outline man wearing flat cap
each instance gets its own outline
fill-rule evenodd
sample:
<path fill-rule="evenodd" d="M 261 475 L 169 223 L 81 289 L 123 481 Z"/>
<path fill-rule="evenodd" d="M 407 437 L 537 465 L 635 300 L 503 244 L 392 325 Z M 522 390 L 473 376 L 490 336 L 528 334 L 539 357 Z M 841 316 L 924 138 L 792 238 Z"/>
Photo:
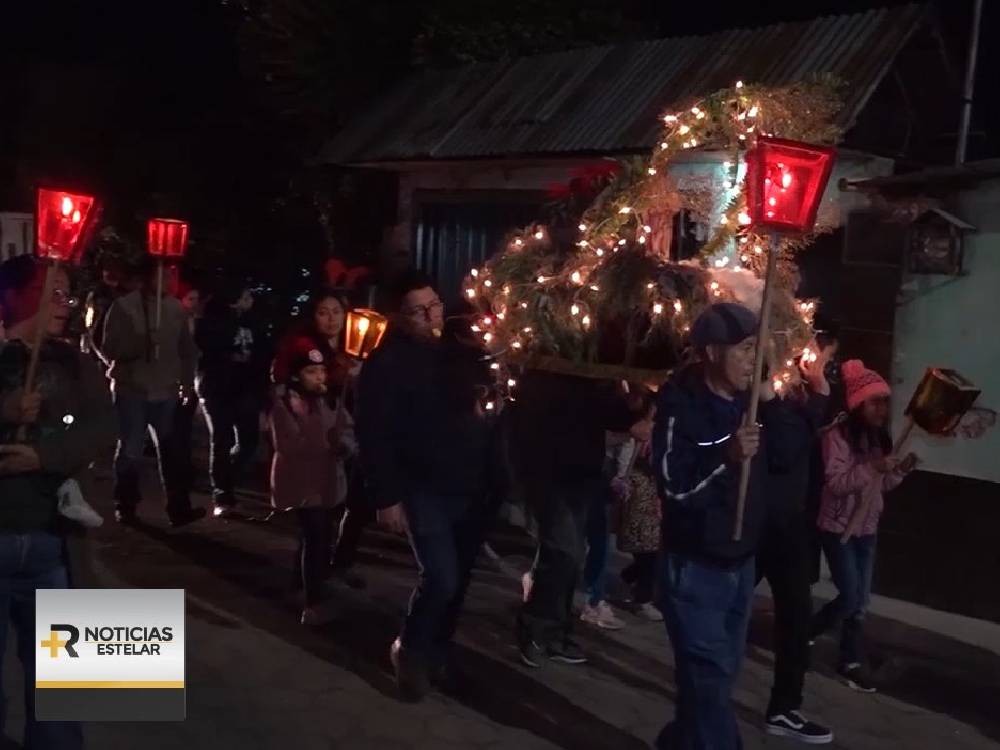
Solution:
<path fill-rule="evenodd" d="M 769 469 L 780 468 L 782 454 L 799 436 L 799 421 L 775 396 L 766 377 L 761 388 L 760 425 L 746 425 L 756 342 L 757 317 L 750 309 L 730 302 L 709 306 L 692 325 L 689 342 L 697 356 L 693 364 L 680 369 L 660 390 L 653 442 L 653 456 L 663 508 L 663 559 L 661 565 L 661 605 L 675 656 L 677 695 L 675 719 L 662 730 L 656 746 L 665 750 L 691 749 L 738 750 L 742 745 L 730 695 L 743 657 L 755 578 L 754 557 L 766 513 L 765 483 Z M 751 460 L 751 472 L 741 539 L 733 540 L 742 461 Z"/>

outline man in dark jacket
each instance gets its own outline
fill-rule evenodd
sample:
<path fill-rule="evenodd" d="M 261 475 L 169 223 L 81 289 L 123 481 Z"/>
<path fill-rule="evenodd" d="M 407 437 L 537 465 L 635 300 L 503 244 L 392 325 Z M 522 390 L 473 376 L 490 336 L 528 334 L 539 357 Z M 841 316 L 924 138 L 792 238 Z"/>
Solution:
<path fill-rule="evenodd" d="M 803 439 L 789 446 L 787 471 L 771 474 L 769 481 L 767 518 L 757 554 L 757 582 L 767 577 L 773 600 L 775 625 L 774 640 L 775 659 L 773 688 L 766 715 L 766 729 L 769 734 L 794 738 L 810 744 L 827 744 L 833 741 L 833 733 L 827 728 L 805 718 L 800 712 L 805 676 L 809 666 L 809 633 L 812 616 L 810 543 L 816 519 L 806 513 L 806 503 L 810 490 L 814 455 L 818 450 L 817 432 L 827 422 L 830 393 L 830 385 L 826 377 L 826 366 L 836 349 L 835 344 L 822 349 L 810 348 L 799 364 L 806 383 L 793 385 L 783 399 L 799 421 Z"/>
<path fill-rule="evenodd" d="M 431 677 L 446 676 L 448 652 L 477 553 L 482 543 L 498 486 L 495 427 L 476 394 L 489 371 L 458 342 L 442 341 L 443 305 L 426 277 L 415 272 L 404 275 L 393 294 L 394 317 L 383 342 L 365 363 L 360 376 L 357 423 L 364 474 L 381 523 L 399 533 L 407 531 L 420 573 L 399 638 L 392 644 L 391 655 L 402 697 L 418 701 L 428 692 Z"/>
<path fill-rule="evenodd" d="M 765 486 L 769 466 L 783 466 L 783 452 L 799 437 L 794 420 L 775 396 L 767 378 L 761 390 L 760 417 L 764 427 L 746 424 L 747 390 L 752 378 L 757 318 L 749 309 L 729 302 L 710 306 L 692 325 L 690 343 L 699 355 L 698 363 L 683 369 L 661 388 L 654 432 L 654 459 L 663 506 L 662 609 L 675 656 L 677 683 L 676 714 L 657 740 L 658 747 L 668 749 L 711 748 L 715 750 L 738 750 L 742 745 L 730 696 L 744 653 L 754 582 L 754 556 L 766 514 Z M 734 540 L 738 487 L 743 460 L 752 460 L 741 539 Z"/>
<path fill-rule="evenodd" d="M 78 348 L 61 340 L 70 311 L 69 280 L 64 270 L 57 270 L 46 337 L 41 347 L 34 392 L 26 395 L 23 386 L 37 327 L 45 270 L 31 256 L 19 256 L 0 265 L 0 301 L 9 340 L 0 344 L 0 560 L 0 650 L 6 642 L 8 629 L 14 626 L 18 654 L 25 673 L 25 747 L 74 750 L 83 746 L 80 724 L 69 722 L 39 722 L 35 720 L 36 589 L 66 588 L 79 571 L 69 569 L 67 558 L 67 520 L 57 513 L 59 487 L 91 463 L 114 441 L 114 417 L 105 380 L 93 359 L 81 355 Z M 0 695 L 0 737 L 4 736 L 4 712 Z"/>
<path fill-rule="evenodd" d="M 626 432 L 640 417 L 629 409 L 628 397 L 618 383 L 530 370 L 521 380 L 512 420 L 511 454 L 517 478 L 538 524 L 538 551 L 531 588 L 517 622 L 517 639 L 523 664 L 539 668 L 546 659 L 565 664 L 584 664 L 587 658 L 571 637 L 573 600 L 585 555 L 588 510 L 598 505 L 609 490 L 603 474 L 606 431 Z"/>

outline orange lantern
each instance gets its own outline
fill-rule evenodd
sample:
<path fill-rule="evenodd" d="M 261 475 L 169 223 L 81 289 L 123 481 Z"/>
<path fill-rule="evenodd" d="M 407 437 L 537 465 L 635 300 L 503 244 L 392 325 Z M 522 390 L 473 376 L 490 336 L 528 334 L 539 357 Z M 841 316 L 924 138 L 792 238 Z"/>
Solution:
<path fill-rule="evenodd" d="M 806 233 L 813 229 L 821 199 L 832 170 L 835 153 L 833 148 L 780 139 L 761 137 L 754 148 L 746 155 L 747 165 L 746 187 L 748 211 L 753 227 L 777 232 Z"/>
<path fill-rule="evenodd" d="M 95 212 L 96 199 L 92 196 L 64 191 L 41 188 L 38 190 L 36 224 L 36 251 L 39 257 L 61 262 L 68 262 L 73 260 L 86 230 Z"/>
<path fill-rule="evenodd" d="M 148 221 L 147 228 L 147 244 L 150 255 L 160 258 L 171 259 L 182 258 L 185 254 L 188 241 L 188 224 L 181 220 L 161 218 L 153 218 Z"/>
<path fill-rule="evenodd" d="M 347 312 L 347 324 L 345 350 L 348 355 L 363 360 L 367 358 L 379 345 L 387 327 L 387 319 L 376 311 L 368 309 L 355 309 Z"/>

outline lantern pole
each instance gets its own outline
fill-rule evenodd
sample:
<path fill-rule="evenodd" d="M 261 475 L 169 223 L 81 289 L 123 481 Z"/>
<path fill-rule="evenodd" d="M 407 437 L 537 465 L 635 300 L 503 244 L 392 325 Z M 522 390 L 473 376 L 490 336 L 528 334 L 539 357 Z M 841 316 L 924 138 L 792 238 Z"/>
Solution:
<path fill-rule="evenodd" d="M 164 263 L 162 257 L 157 259 L 157 289 L 155 321 L 156 342 L 154 346 L 154 360 L 158 361 L 160 354 L 160 347 L 159 334 L 161 326 L 162 314 L 163 283 L 164 271 Z"/>
<path fill-rule="evenodd" d="M 34 382 L 36 378 L 41 349 L 46 335 L 51 308 L 51 302 L 56 273 L 59 263 L 59 259 L 53 259 L 51 263 L 46 266 L 46 274 L 43 287 L 42 296 L 36 318 L 35 336 L 25 377 L 24 391 L 27 395 L 34 390 Z M 19 442 L 25 440 L 27 435 L 27 425 L 22 425 L 18 428 L 17 438 Z"/>
<path fill-rule="evenodd" d="M 769 338 L 769 321 L 775 273 L 779 251 L 780 234 L 772 233 L 769 240 L 769 247 L 760 314 L 759 315 L 757 336 L 754 360 L 754 370 L 750 393 L 750 399 L 745 424 L 745 427 L 756 423 L 764 366 Z M 751 459 L 747 458 L 742 463 L 734 526 L 732 537 L 734 541 L 740 541 L 742 537 L 746 504 L 751 468 Z"/>

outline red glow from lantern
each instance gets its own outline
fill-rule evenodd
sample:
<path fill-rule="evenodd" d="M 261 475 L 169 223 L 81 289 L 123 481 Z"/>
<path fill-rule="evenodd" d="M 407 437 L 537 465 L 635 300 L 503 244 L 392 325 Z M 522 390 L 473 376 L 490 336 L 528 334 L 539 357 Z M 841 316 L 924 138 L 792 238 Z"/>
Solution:
<path fill-rule="evenodd" d="M 76 254 L 88 222 L 95 213 L 96 199 L 92 196 L 42 188 L 38 192 L 36 222 L 36 252 L 41 257 L 66 262 L 71 261 Z"/>
<path fill-rule="evenodd" d="M 148 251 L 152 256 L 167 258 L 182 258 L 186 251 L 188 240 L 188 224 L 184 221 L 172 219 L 155 218 L 149 220 L 147 226 L 147 239 Z"/>
<path fill-rule="evenodd" d="M 806 233 L 813 230 L 821 199 L 832 170 L 835 152 L 832 148 L 785 140 L 760 137 L 754 149 L 747 154 L 747 192 L 748 212 L 755 227 L 783 232 Z"/>

